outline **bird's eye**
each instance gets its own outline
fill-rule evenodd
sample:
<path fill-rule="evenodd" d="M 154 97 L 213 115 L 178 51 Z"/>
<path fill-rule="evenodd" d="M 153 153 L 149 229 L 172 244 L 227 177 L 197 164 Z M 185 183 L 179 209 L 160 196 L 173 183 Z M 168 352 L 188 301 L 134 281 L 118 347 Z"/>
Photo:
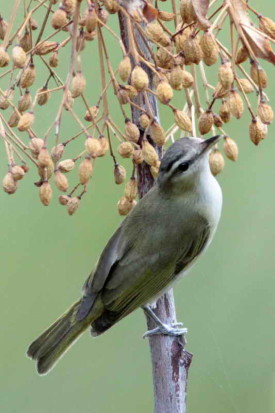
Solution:
<path fill-rule="evenodd" d="M 184 171 L 188 170 L 189 167 L 189 163 L 187 162 L 182 162 L 184 163 L 179 164 L 178 169 L 179 171 L 184 172 Z"/>

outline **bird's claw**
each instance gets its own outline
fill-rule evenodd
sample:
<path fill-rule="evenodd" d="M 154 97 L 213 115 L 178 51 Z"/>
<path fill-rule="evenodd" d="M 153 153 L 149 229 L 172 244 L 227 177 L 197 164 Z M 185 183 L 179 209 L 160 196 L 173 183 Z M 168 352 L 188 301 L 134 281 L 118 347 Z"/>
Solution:
<path fill-rule="evenodd" d="M 175 323 L 173 323 L 170 325 L 164 324 L 155 328 L 144 333 L 143 338 L 150 337 L 154 335 L 166 335 L 174 337 L 181 336 L 187 333 L 188 332 L 187 328 L 183 328 L 183 323 L 179 322 Z"/>

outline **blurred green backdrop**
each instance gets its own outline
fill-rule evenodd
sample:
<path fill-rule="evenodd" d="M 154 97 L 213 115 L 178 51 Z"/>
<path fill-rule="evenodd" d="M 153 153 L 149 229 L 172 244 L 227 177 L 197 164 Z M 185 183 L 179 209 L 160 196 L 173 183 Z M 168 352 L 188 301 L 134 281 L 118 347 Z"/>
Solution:
<path fill-rule="evenodd" d="M 31 173 L 20 185 L 18 193 L 13 197 L 0 192 L 1 234 L 0 242 L 2 283 L 0 306 L 2 338 L 0 358 L 1 372 L 1 411 L 8 413 L 47 413 L 51 412 L 82 413 L 132 413 L 149 412 L 153 410 L 150 357 L 147 342 L 141 338 L 145 328 L 143 311 L 137 311 L 100 338 L 93 340 L 87 332 L 47 377 L 37 377 L 34 364 L 25 355 L 28 344 L 78 297 L 81 286 L 109 237 L 121 220 L 116 211 L 116 203 L 123 189 L 113 185 L 112 164 L 108 158 L 97 162 L 91 188 L 75 216 L 69 218 L 55 199 L 47 209 L 39 203 L 36 189 L 32 184 L 36 176 Z M 189 413 L 271 413 L 275 412 L 274 325 L 275 304 L 274 300 L 275 282 L 275 157 L 274 126 L 269 127 L 269 138 L 256 149 L 248 140 L 248 116 L 233 122 L 226 128 L 241 148 L 239 160 L 235 165 L 228 161 L 225 171 L 219 178 L 224 194 L 224 206 L 221 224 L 211 247 L 188 277 L 178 284 L 175 291 L 179 320 L 183 320 L 189 329 L 187 348 L 195 354 L 190 372 L 188 392 Z M 86 53 L 85 64 L 89 65 L 89 93 L 91 104 L 98 94 L 97 55 L 95 46 L 88 45 L 94 52 L 90 55 Z M 269 93 L 271 101 L 275 103 L 274 69 L 264 63 L 270 78 Z M 47 111 L 48 118 L 40 118 L 39 130 L 44 131 L 57 108 L 49 104 Z M 261 11 L 267 15 L 274 0 L 263 0 Z M 12 4 L 1 5 L 1 13 L 8 18 Z M 67 120 L 63 135 L 72 128 L 72 122 Z M 1 150 L 1 177 L 6 172 Z M 122 56 L 113 49 L 113 56 L 118 62 Z"/>

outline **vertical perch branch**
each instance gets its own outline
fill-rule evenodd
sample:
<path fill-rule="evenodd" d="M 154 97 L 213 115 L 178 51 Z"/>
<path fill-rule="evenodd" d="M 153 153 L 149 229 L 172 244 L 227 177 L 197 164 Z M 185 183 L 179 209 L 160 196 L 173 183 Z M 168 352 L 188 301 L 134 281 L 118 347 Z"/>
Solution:
<path fill-rule="evenodd" d="M 149 337 L 152 366 L 155 407 L 155 413 L 186 413 L 186 407 L 187 381 L 189 367 L 192 360 L 192 354 L 185 350 L 185 342 L 184 337 L 173 337 L 161 335 Z M 157 300 L 154 310 L 157 316 L 165 323 L 170 324 L 176 322 L 176 313 L 173 293 L 172 289 Z M 138 183 L 139 197 L 142 198 L 154 184 L 154 180 L 150 172 L 149 166 L 144 163 L 138 166 Z M 129 51 L 129 44 L 128 42 L 129 36 L 125 17 L 120 11 L 119 18 L 121 37 L 127 51 Z M 148 50 L 149 44 L 145 45 L 145 41 L 137 30 L 134 31 L 135 40 L 139 48 L 146 58 L 150 58 Z M 155 117 L 158 118 L 158 110 L 155 96 L 149 95 L 149 103 Z M 132 119 L 137 125 L 140 112 L 136 107 L 132 107 Z M 142 65 L 143 69 L 147 72 L 152 88 L 152 73 L 146 65 Z M 153 321 L 146 316 L 148 329 L 152 329 L 156 327 Z M 138 103 L 145 109 L 148 102 Z M 162 153 L 161 148 L 156 148 L 161 159 Z M 147 139 L 153 144 L 152 140 L 147 135 Z M 142 136 L 145 131 L 141 131 Z"/>

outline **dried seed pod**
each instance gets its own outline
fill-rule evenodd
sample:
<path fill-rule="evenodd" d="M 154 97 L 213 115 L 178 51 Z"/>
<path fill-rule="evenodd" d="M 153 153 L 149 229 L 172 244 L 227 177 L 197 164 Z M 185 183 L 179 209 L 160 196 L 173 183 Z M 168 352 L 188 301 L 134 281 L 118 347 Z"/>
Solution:
<path fill-rule="evenodd" d="M 229 106 L 231 114 L 236 118 L 239 119 L 242 115 L 244 110 L 244 106 L 243 101 L 239 93 L 234 90 L 231 90 L 230 93 L 228 101 Z"/>
<path fill-rule="evenodd" d="M 173 38 L 176 48 L 176 52 L 178 53 L 183 52 L 184 48 L 184 42 L 191 34 L 191 28 L 189 27 L 184 28 L 184 30 L 182 30 L 182 24 L 179 24 L 176 29 L 176 33 L 177 32 L 179 33 Z"/>
<path fill-rule="evenodd" d="M 254 87 L 253 86 L 249 80 L 245 78 L 241 78 L 243 79 L 239 79 L 239 81 L 237 83 L 238 88 L 241 92 L 242 91 L 247 94 L 252 93 L 254 91 Z"/>
<path fill-rule="evenodd" d="M 159 19 L 163 21 L 171 21 L 175 18 L 175 14 L 173 13 L 172 13 L 165 11 L 159 11 L 158 16 Z"/>
<path fill-rule="evenodd" d="M 105 156 L 109 149 L 109 142 L 107 138 L 105 136 L 101 135 L 98 140 L 100 145 L 100 150 L 98 154 L 98 158 L 99 157 Z"/>
<path fill-rule="evenodd" d="M 217 83 L 219 84 L 217 84 L 213 95 L 216 99 L 219 98 L 223 98 L 229 96 L 229 93 L 230 89 L 226 89 L 222 86 L 220 82 Z"/>
<path fill-rule="evenodd" d="M 165 132 L 164 130 L 158 122 L 154 121 L 153 121 L 150 126 L 150 134 L 152 139 L 155 143 L 155 144 L 159 146 L 163 146 L 165 143 Z"/>
<path fill-rule="evenodd" d="M 216 63 L 218 59 L 219 55 L 219 50 L 213 34 L 207 31 L 203 34 L 203 35 L 201 39 L 200 44 L 202 50 L 203 56 L 203 60 L 206 65 L 210 66 Z"/>
<path fill-rule="evenodd" d="M 58 169 L 62 172 L 66 173 L 72 171 L 74 169 L 75 165 L 75 161 L 72 159 L 67 159 L 58 163 L 57 168 Z"/>
<path fill-rule="evenodd" d="M 262 88 L 266 88 L 267 86 L 267 75 L 265 71 L 262 67 L 257 64 L 257 62 L 252 62 L 251 65 L 250 71 L 251 77 L 256 84 L 260 87 Z"/>
<path fill-rule="evenodd" d="M 124 56 L 124 57 L 120 63 L 118 68 L 118 72 L 120 77 L 123 82 L 125 82 L 128 80 L 131 73 L 131 62 L 129 57 L 128 56 Z"/>
<path fill-rule="evenodd" d="M 9 60 L 10 60 L 9 56 L 5 49 L 2 47 L 0 47 L 0 67 L 4 67 L 8 65 L 9 64 Z"/>
<path fill-rule="evenodd" d="M 35 67 L 33 63 L 30 63 L 24 70 L 21 75 L 19 85 L 20 83 L 20 87 L 25 88 L 29 88 L 34 82 L 36 78 L 36 72 Z"/>
<path fill-rule="evenodd" d="M 87 151 L 91 156 L 92 158 L 96 158 L 99 154 L 101 150 L 100 144 L 98 139 L 92 138 L 93 137 L 88 137 L 85 142 L 85 147 Z"/>
<path fill-rule="evenodd" d="M 19 131 L 25 131 L 27 130 L 33 125 L 34 121 L 34 113 L 32 112 L 25 112 L 20 118 L 17 126 Z"/>
<path fill-rule="evenodd" d="M 29 167 L 25 164 L 22 164 L 21 167 L 26 174 L 29 170 Z"/>
<path fill-rule="evenodd" d="M 47 148 L 44 146 L 40 151 L 38 157 L 38 165 L 43 168 L 44 167 L 48 167 L 52 162 L 52 160 Z"/>
<path fill-rule="evenodd" d="M 69 199 L 67 203 L 67 211 L 69 215 L 73 215 L 79 207 L 80 205 L 80 201 L 79 197 L 73 197 Z"/>
<path fill-rule="evenodd" d="M 49 180 L 51 177 L 54 171 L 54 165 L 51 159 L 49 166 L 47 167 L 38 167 L 38 171 L 39 175 L 40 176 L 42 180 Z"/>
<path fill-rule="evenodd" d="M 37 30 L 38 26 L 38 24 L 36 20 L 34 19 L 30 19 L 31 28 L 33 31 Z"/>
<path fill-rule="evenodd" d="M 66 12 L 66 13 L 70 15 L 71 14 L 75 11 L 76 5 L 77 0 L 62 0 L 62 5 L 64 8 Z"/>
<path fill-rule="evenodd" d="M 26 53 L 31 50 L 32 46 L 32 38 L 29 32 L 27 31 L 25 31 L 24 35 L 20 38 L 19 43 L 20 45 Z"/>
<path fill-rule="evenodd" d="M 85 20 L 85 24 L 87 32 L 91 32 L 95 30 L 97 25 L 97 16 L 95 8 L 95 4 L 94 6 L 93 2 L 85 12 L 84 15 Z"/>
<path fill-rule="evenodd" d="M 111 14 L 115 14 L 119 9 L 119 3 L 115 0 L 103 0 L 102 2 L 104 5 L 107 11 Z"/>
<path fill-rule="evenodd" d="M 25 65 L 27 58 L 26 52 L 24 50 L 21 46 L 17 45 L 12 50 L 12 59 L 15 66 L 15 67 L 19 68 L 23 68 Z"/>
<path fill-rule="evenodd" d="M 219 114 L 221 118 L 224 123 L 228 123 L 230 119 L 231 116 L 229 104 L 227 100 L 225 100 L 220 107 L 219 112 Z"/>
<path fill-rule="evenodd" d="M 221 84 L 225 89 L 230 89 L 231 86 L 234 80 L 234 74 L 232 69 L 231 62 L 227 61 L 227 62 L 222 63 L 219 69 L 218 73 L 218 77 Z"/>
<path fill-rule="evenodd" d="M 47 87 L 41 87 L 37 92 L 38 98 L 37 96 L 37 101 L 38 105 L 42 106 L 46 104 L 50 98 L 51 95 Z"/>
<path fill-rule="evenodd" d="M 125 132 L 126 136 L 129 141 L 137 143 L 140 137 L 140 132 L 137 126 L 138 125 L 136 125 L 129 120 L 131 119 L 126 119 L 125 122 Z"/>
<path fill-rule="evenodd" d="M 172 98 L 173 96 L 173 91 L 170 85 L 167 81 L 161 81 L 158 85 L 156 92 L 157 96 L 161 103 L 166 104 L 168 104 Z"/>
<path fill-rule="evenodd" d="M 139 123 L 141 127 L 141 128 L 145 129 L 149 126 L 150 122 L 150 119 L 146 113 L 142 113 L 139 118 Z"/>
<path fill-rule="evenodd" d="M 65 192 L 67 191 L 69 186 L 67 178 L 60 170 L 56 170 L 54 174 L 54 181 L 57 188 L 58 189 L 63 192 Z"/>
<path fill-rule="evenodd" d="M 118 147 L 118 153 L 124 158 L 130 158 L 134 150 L 134 149 L 131 143 L 129 142 L 122 142 Z"/>
<path fill-rule="evenodd" d="M 114 175 L 115 183 L 118 184 L 122 184 L 124 181 L 126 177 L 126 172 L 125 168 L 121 165 L 117 164 L 115 164 L 114 171 Z"/>
<path fill-rule="evenodd" d="M 118 99 L 120 103 L 120 104 L 124 105 L 129 103 L 129 96 L 128 92 L 123 86 L 119 87 L 116 93 Z"/>
<path fill-rule="evenodd" d="M 0 39 L 3 40 L 4 40 L 5 35 L 8 27 L 8 25 L 7 21 L 4 20 L 2 16 L 0 16 Z"/>
<path fill-rule="evenodd" d="M 262 122 L 263 123 L 268 125 L 269 124 L 272 122 L 274 115 L 274 113 L 272 107 L 264 102 L 265 101 L 260 101 L 257 111 L 259 117 Z"/>
<path fill-rule="evenodd" d="M 49 65 L 54 68 L 57 67 L 58 67 L 59 61 L 59 55 L 57 51 L 54 51 L 50 57 L 49 60 Z"/>
<path fill-rule="evenodd" d="M 135 66 L 132 72 L 131 79 L 131 85 L 139 92 L 147 88 L 149 84 L 149 81 L 147 73 L 139 66 Z"/>
<path fill-rule="evenodd" d="M 170 48 L 167 48 L 162 47 L 158 48 L 155 58 L 156 58 L 157 65 L 162 68 L 170 68 L 173 58 L 173 56 L 170 50 Z M 168 52 L 170 51 L 170 53 Z"/>
<path fill-rule="evenodd" d="M 270 37 L 270 38 L 275 39 L 275 22 L 271 19 L 267 17 L 261 16 L 259 16 L 259 26 L 262 31 Z"/>
<path fill-rule="evenodd" d="M 24 94 L 19 98 L 17 107 L 19 112 L 23 112 L 29 109 L 32 103 L 32 100 L 30 92 L 27 89 Z"/>
<path fill-rule="evenodd" d="M 159 163 L 153 166 L 150 166 L 150 169 L 151 175 L 154 176 L 152 177 L 156 179 L 158 176 L 159 172 L 160 162 Z"/>
<path fill-rule="evenodd" d="M 188 65 L 193 64 L 191 63 L 198 64 L 202 59 L 203 55 L 201 47 L 198 38 L 198 36 L 195 37 L 192 35 L 185 40 L 183 44 L 183 48 L 185 59 L 185 64 Z"/>
<path fill-rule="evenodd" d="M 84 92 L 86 85 L 86 80 L 84 76 L 81 71 L 80 72 L 79 70 L 73 78 L 71 84 L 71 93 L 73 98 L 77 98 L 78 97 Z"/>
<path fill-rule="evenodd" d="M 134 151 L 132 155 L 133 162 L 138 165 L 142 163 L 144 160 L 143 153 L 142 155 L 142 151 L 141 149 L 138 149 L 134 150 Z"/>
<path fill-rule="evenodd" d="M 64 144 L 59 144 L 55 146 L 54 146 L 51 151 L 51 157 L 54 162 L 58 162 L 61 158 L 64 152 L 65 146 Z"/>
<path fill-rule="evenodd" d="M 36 46 L 34 52 L 37 55 L 41 55 L 39 56 L 45 55 L 54 51 L 58 46 L 59 45 L 58 42 L 46 41 L 42 41 Z"/>
<path fill-rule="evenodd" d="M 213 113 L 214 125 L 217 127 L 222 127 L 223 123 L 223 121 L 221 117 L 216 113 Z"/>
<path fill-rule="evenodd" d="M 99 8 L 98 11 L 98 17 L 101 21 L 102 23 L 106 24 L 108 19 L 109 13 L 107 12 L 108 11 L 102 8 Z M 101 26 L 102 26 L 101 22 L 100 25 Z"/>
<path fill-rule="evenodd" d="M 127 183 L 125 187 L 124 194 L 124 195 L 129 201 L 133 201 L 136 199 L 138 192 L 137 180 L 135 177 L 131 177 L 131 178 Z"/>
<path fill-rule="evenodd" d="M 67 204 L 70 199 L 71 198 L 67 195 L 60 195 L 59 198 L 59 203 L 62 205 L 67 205 Z"/>
<path fill-rule="evenodd" d="M 250 139 L 256 146 L 266 137 L 267 131 L 267 126 L 262 123 L 258 118 L 253 118 L 250 124 L 249 131 Z"/>
<path fill-rule="evenodd" d="M 225 163 L 224 159 L 222 155 L 219 151 L 218 149 L 214 149 L 210 154 L 209 159 L 209 163 L 212 174 L 215 176 L 221 172 L 224 169 Z"/>
<path fill-rule="evenodd" d="M 33 138 L 30 140 L 29 147 L 33 155 L 36 157 L 38 156 L 44 145 L 44 140 L 39 138 Z"/>
<path fill-rule="evenodd" d="M 192 0 L 181 0 L 180 3 L 180 13 L 183 23 L 187 23 L 188 24 L 196 21 L 197 20 L 193 5 Z"/>
<path fill-rule="evenodd" d="M 240 64 L 244 62 L 248 59 L 249 55 L 249 54 L 246 47 L 243 46 L 238 50 L 237 55 L 235 61 L 236 64 Z"/>
<path fill-rule="evenodd" d="M 99 107 L 95 105 L 91 107 L 86 111 L 84 118 L 87 121 L 91 122 L 96 119 L 97 116 L 99 111 Z"/>
<path fill-rule="evenodd" d="M 5 110 L 10 106 L 9 100 L 12 100 L 13 96 L 13 93 L 10 93 L 11 90 L 7 90 L 4 94 L 0 96 L 0 109 Z"/>
<path fill-rule="evenodd" d="M 211 129 L 214 123 L 214 119 L 212 111 L 208 110 L 206 111 L 200 115 L 198 122 L 198 127 L 201 134 L 202 135 L 207 134 Z"/>
<path fill-rule="evenodd" d="M 153 21 L 147 24 L 146 29 L 146 34 L 148 38 L 154 42 L 159 42 L 160 38 L 163 33 L 163 29 L 157 20 L 153 20 Z"/>
<path fill-rule="evenodd" d="M 142 143 L 142 152 L 144 159 L 147 164 L 151 166 L 155 166 L 159 160 L 157 153 L 152 145 L 146 140 L 145 139 Z"/>
<path fill-rule="evenodd" d="M 124 90 L 126 90 L 130 99 L 133 100 L 138 94 L 137 90 L 131 85 L 125 85 L 123 86 Z"/>
<path fill-rule="evenodd" d="M 17 111 L 13 111 L 8 121 L 8 124 L 11 128 L 16 127 L 17 127 L 20 117 L 20 115 Z"/>
<path fill-rule="evenodd" d="M 18 185 L 17 180 L 16 182 L 13 176 L 9 171 L 4 177 L 2 183 L 3 188 L 6 193 L 11 194 L 15 193 L 17 189 Z"/>
<path fill-rule="evenodd" d="M 158 43 L 164 47 L 167 47 L 171 45 L 171 41 L 169 36 L 167 34 L 163 32 L 159 39 Z"/>
<path fill-rule="evenodd" d="M 232 139 L 228 137 L 226 137 L 224 141 L 224 148 L 225 154 L 229 160 L 236 161 L 238 157 L 238 147 L 235 141 Z"/>
<path fill-rule="evenodd" d="M 181 65 L 177 65 L 173 67 L 170 74 L 169 82 L 172 88 L 176 90 L 180 90 L 183 88 L 184 74 L 184 70 L 179 66 Z M 188 73 L 187 71 L 186 73 Z"/>
<path fill-rule="evenodd" d="M 25 175 L 25 171 L 24 170 L 21 166 L 17 165 L 13 165 L 11 168 L 11 171 L 10 171 L 14 180 L 17 181 L 23 179 L 24 175 Z"/>
<path fill-rule="evenodd" d="M 80 184 L 84 185 L 87 184 L 92 175 L 93 171 L 93 165 L 90 158 L 91 157 L 87 157 L 80 163 L 78 171 L 79 179 Z"/>
<path fill-rule="evenodd" d="M 119 200 L 118 205 L 118 211 L 120 215 L 124 216 L 128 214 L 133 208 L 136 204 L 136 201 L 130 201 L 125 197 L 123 197 Z"/>
<path fill-rule="evenodd" d="M 192 130 L 192 123 L 190 118 L 185 111 L 175 110 L 173 111 L 174 115 L 174 119 L 177 126 L 181 129 L 185 131 L 191 132 Z"/>
<path fill-rule="evenodd" d="M 52 197 L 52 189 L 48 181 L 44 181 L 40 187 L 39 190 L 39 196 L 41 201 L 44 206 L 48 206 L 50 204 Z"/>

